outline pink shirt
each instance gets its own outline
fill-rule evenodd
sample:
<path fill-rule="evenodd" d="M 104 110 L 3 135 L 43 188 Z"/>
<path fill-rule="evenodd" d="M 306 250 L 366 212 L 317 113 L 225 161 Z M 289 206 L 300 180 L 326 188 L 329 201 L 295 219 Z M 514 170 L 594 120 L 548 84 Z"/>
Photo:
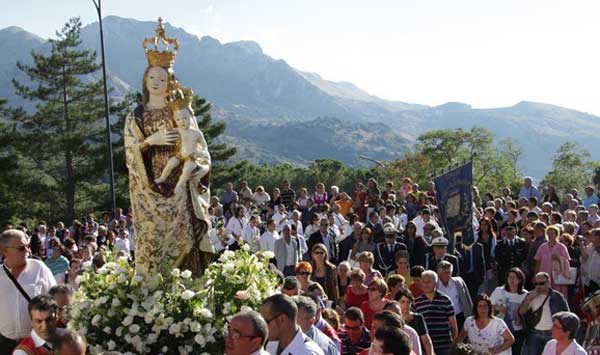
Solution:
<path fill-rule="evenodd" d="M 561 265 L 557 262 L 552 260 L 552 255 L 557 255 L 562 258 L 563 266 L 568 267 L 568 262 L 570 258 L 568 251 L 565 245 L 557 242 L 553 247 L 550 247 L 548 241 L 539 247 L 537 251 L 535 256 L 535 260 L 540 263 L 540 272 L 546 272 L 552 275 L 552 271 L 556 271 L 555 275 L 559 273 L 561 269 Z"/>

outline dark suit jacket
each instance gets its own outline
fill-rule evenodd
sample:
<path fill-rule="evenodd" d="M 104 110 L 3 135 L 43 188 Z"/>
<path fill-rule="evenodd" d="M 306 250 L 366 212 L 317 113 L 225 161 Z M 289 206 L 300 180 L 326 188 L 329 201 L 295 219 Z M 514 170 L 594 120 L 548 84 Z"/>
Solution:
<path fill-rule="evenodd" d="M 458 245 L 456 249 L 462 257 L 461 274 L 464 277 L 472 268 L 472 273 L 474 273 L 475 280 L 480 283 L 483 282 L 485 275 L 485 260 L 483 248 L 483 244 L 477 242 L 470 248 L 458 247 Z"/>
<path fill-rule="evenodd" d="M 422 237 L 416 237 L 412 243 L 406 240 L 406 236 L 404 242 L 408 249 L 410 254 L 410 265 L 412 266 L 419 265 L 425 267 L 427 253 L 431 253 L 432 249 Z"/>
<path fill-rule="evenodd" d="M 528 251 L 527 242 L 523 239 L 516 236 L 514 246 L 509 245 L 509 243 L 506 238 L 497 243 L 495 251 L 496 260 L 498 272 L 499 284 L 503 284 L 506 280 L 506 274 L 511 267 L 518 267 L 522 268 L 526 260 Z"/>
<path fill-rule="evenodd" d="M 460 275 L 460 265 L 458 257 L 447 253 L 443 256 L 442 260 L 445 260 L 449 262 L 453 265 L 453 269 L 452 276 L 455 277 Z M 438 260 L 437 261 L 433 253 L 427 255 L 425 269 L 432 270 L 437 272 Z"/>
<path fill-rule="evenodd" d="M 400 250 L 407 250 L 406 245 L 402 243 L 396 242 L 392 245 L 392 252 L 389 251 L 388 245 L 385 242 L 377 244 L 374 255 L 376 268 L 385 276 L 385 275 L 396 267 L 395 262 L 395 253 Z"/>
<path fill-rule="evenodd" d="M 360 236 L 355 237 L 353 231 L 352 233 L 339 243 L 339 258 L 338 256 L 339 262 L 340 262 L 348 260 L 348 258 L 351 252 L 354 245 Z"/>
<path fill-rule="evenodd" d="M 334 237 L 330 235 L 323 236 L 320 230 L 312 234 L 307 242 L 308 249 L 308 253 L 310 256 L 313 246 L 319 243 L 324 243 L 324 238 L 328 238 L 330 250 L 329 261 L 335 265 L 338 263 L 339 250 Z"/>

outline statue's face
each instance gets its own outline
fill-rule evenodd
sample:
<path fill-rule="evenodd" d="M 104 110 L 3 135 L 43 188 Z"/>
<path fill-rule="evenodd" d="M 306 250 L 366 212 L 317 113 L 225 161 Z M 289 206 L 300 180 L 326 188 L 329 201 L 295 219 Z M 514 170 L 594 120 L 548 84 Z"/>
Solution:
<path fill-rule="evenodd" d="M 174 120 L 178 127 L 186 129 L 189 129 L 191 124 L 190 123 L 191 115 L 187 109 L 181 109 L 183 110 L 179 110 L 174 113 Z"/>
<path fill-rule="evenodd" d="M 166 70 L 160 67 L 152 67 L 148 72 L 146 78 L 146 88 L 150 95 L 163 95 L 167 91 L 168 83 L 168 74 Z"/>

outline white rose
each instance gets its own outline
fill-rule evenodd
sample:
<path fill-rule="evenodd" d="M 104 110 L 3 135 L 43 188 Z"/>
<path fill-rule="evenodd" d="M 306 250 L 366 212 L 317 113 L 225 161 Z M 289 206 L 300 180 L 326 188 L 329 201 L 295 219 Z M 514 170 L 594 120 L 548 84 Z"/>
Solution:
<path fill-rule="evenodd" d="M 109 298 L 106 296 L 102 296 L 95 300 L 94 304 L 97 306 L 99 306 L 107 302 Z"/>
<path fill-rule="evenodd" d="M 107 326 L 103 328 L 103 332 L 110 335 L 112 333 L 112 329 L 108 326 Z"/>
<path fill-rule="evenodd" d="M 189 300 L 195 296 L 195 292 L 190 290 L 186 290 L 182 293 L 181 298 L 185 300 Z"/>
<path fill-rule="evenodd" d="M 76 284 L 79 284 L 85 280 L 85 277 L 81 275 L 78 275 L 75 280 Z"/>
<path fill-rule="evenodd" d="M 164 347 L 160 350 L 164 353 L 167 353 L 168 349 L 169 350 L 167 346 L 162 346 Z"/>
<path fill-rule="evenodd" d="M 87 329 L 86 327 L 82 327 L 79 329 L 79 333 L 83 336 L 85 336 L 87 333 Z"/>
<path fill-rule="evenodd" d="M 268 260 L 273 259 L 275 256 L 273 252 L 267 250 L 262 253 L 263 257 Z"/>
<path fill-rule="evenodd" d="M 190 270 L 186 270 L 182 272 L 181 275 L 182 278 L 187 279 L 191 277 L 192 276 L 192 272 Z"/>
<path fill-rule="evenodd" d="M 120 274 L 117 279 L 117 282 L 123 284 L 127 283 L 128 279 L 127 275 L 123 274 Z"/>
<path fill-rule="evenodd" d="M 174 268 L 171 273 L 171 275 L 175 277 L 179 277 L 180 275 L 180 270 L 178 268 Z"/>
<path fill-rule="evenodd" d="M 97 314 L 92 318 L 91 323 L 93 326 L 97 326 L 99 325 L 102 318 L 103 317 L 99 314 Z"/>
<path fill-rule="evenodd" d="M 119 299 L 118 298 L 114 298 L 112 301 L 111 305 L 114 307 L 117 307 L 121 305 L 121 303 Z"/>
<path fill-rule="evenodd" d="M 194 337 L 194 341 L 202 347 L 204 347 L 206 343 L 206 341 L 202 334 L 198 334 Z"/>
<path fill-rule="evenodd" d="M 169 328 L 169 333 L 173 335 L 180 333 L 181 329 L 181 327 L 176 323 L 172 324 L 171 325 Z"/>
<path fill-rule="evenodd" d="M 150 313 L 146 313 L 144 317 L 144 320 L 146 324 L 151 324 L 153 321 L 153 314 L 149 312 Z"/>
<path fill-rule="evenodd" d="M 158 339 L 158 334 L 154 333 L 152 333 L 148 335 L 146 340 L 147 344 L 151 345 L 152 344 L 156 343 L 156 342 Z"/>
<path fill-rule="evenodd" d="M 131 339 L 131 344 L 135 347 L 137 351 L 141 353 L 143 349 L 143 343 L 141 338 L 138 334 Z"/>
<path fill-rule="evenodd" d="M 254 310 L 250 307 L 245 305 L 241 307 L 241 312 L 247 312 L 252 311 Z"/>
<path fill-rule="evenodd" d="M 246 243 L 245 243 L 242 245 L 242 249 L 245 251 L 250 251 L 250 246 Z"/>
<path fill-rule="evenodd" d="M 140 327 L 136 324 L 131 324 L 133 325 L 129 326 L 129 332 L 133 334 L 137 334 L 140 330 Z"/>
<path fill-rule="evenodd" d="M 133 323 L 134 317 L 130 315 L 127 315 L 123 321 L 122 320 L 122 325 L 127 327 Z"/>
<path fill-rule="evenodd" d="M 122 335 L 123 327 L 120 326 L 116 329 L 115 334 L 119 337 L 123 336 Z"/>
<path fill-rule="evenodd" d="M 112 283 L 110 284 L 109 284 L 108 288 L 109 290 L 113 290 L 117 288 L 117 283 Z"/>
<path fill-rule="evenodd" d="M 205 308 L 201 308 L 199 312 L 204 318 L 212 318 L 213 315 L 212 315 L 211 311 Z"/>
<path fill-rule="evenodd" d="M 134 278 L 134 279 L 137 283 L 141 283 L 143 280 L 144 279 L 143 276 L 139 275 L 136 275 Z"/>
<path fill-rule="evenodd" d="M 93 347 L 95 353 L 98 354 L 102 353 L 104 350 L 102 346 L 100 345 L 95 345 L 97 346 Z"/>
<path fill-rule="evenodd" d="M 223 269 L 224 271 L 230 273 L 228 272 L 233 272 L 235 268 L 235 265 L 232 263 L 227 263 L 223 264 Z"/>
<path fill-rule="evenodd" d="M 108 350 L 112 351 L 113 350 L 116 348 L 116 343 L 112 340 L 111 340 L 107 343 L 108 349 Z"/>
<path fill-rule="evenodd" d="M 104 275 L 108 273 L 110 271 L 105 267 L 101 267 L 101 268 L 97 270 L 97 274 L 102 275 Z"/>

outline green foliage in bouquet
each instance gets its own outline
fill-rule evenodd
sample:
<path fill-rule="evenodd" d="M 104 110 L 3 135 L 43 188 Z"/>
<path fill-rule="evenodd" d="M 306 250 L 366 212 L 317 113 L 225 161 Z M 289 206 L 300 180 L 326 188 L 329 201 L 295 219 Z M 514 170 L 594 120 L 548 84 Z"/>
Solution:
<path fill-rule="evenodd" d="M 243 310 L 258 309 L 263 299 L 274 293 L 277 286 L 277 276 L 269 266 L 269 259 L 273 257 L 273 253 L 251 254 L 244 248 L 235 252 L 227 251 L 220 256 L 219 261 L 212 264 L 201 278 L 194 279 L 190 271 L 164 268 L 162 273 L 148 278 L 136 275 L 132 266 L 122 259 L 107 262 L 103 267 L 94 272 L 90 269 L 78 277 L 79 287 L 69 314 L 70 320 L 68 326 L 82 333 L 87 339 L 90 352 L 94 354 L 109 350 L 115 350 L 128 354 L 223 354 L 228 322 L 235 313 Z"/>

